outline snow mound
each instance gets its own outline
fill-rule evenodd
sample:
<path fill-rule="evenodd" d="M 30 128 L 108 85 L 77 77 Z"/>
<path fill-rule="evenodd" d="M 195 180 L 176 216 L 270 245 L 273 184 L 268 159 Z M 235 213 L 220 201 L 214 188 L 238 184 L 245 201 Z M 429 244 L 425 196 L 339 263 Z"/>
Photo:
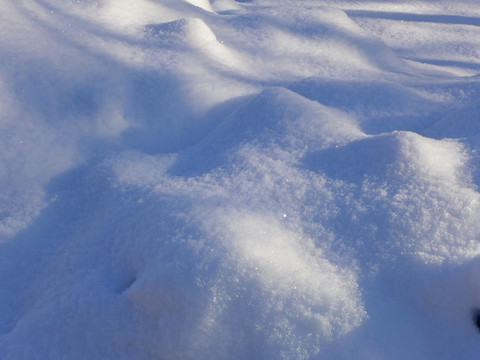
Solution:
<path fill-rule="evenodd" d="M 473 224 L 478 212 L 478 193 L 470 185 L 470 172 L 463 147 L 456 142 L 449 140 L 433 140 L 408 132 L 397 132 L 390 134 L 385 134 L 351 142 L 344 146 L 309 153 L 303 158 L 304 167 L 359 188 L 357 194 L 353 193 L 355 199 L 348 199 L 343 209 L 349 213 L 355 208 L 364 208 L 362 218 L 375 225 L 364 235 L 370 238 L 366 243 L 352 231 L 358 220 L 357 215 L 351 214 L 353 223 L 342 223 L 350 237 L 357 243 L 358 251 L 363 252 L 361 247 L 366 246 L 372 251 L 379 252 L 381 257 L 390 258 L 388 247 L 401 247 L 400 253 L 408 253 L 424 257 L 426 261 L 451 261 L 476 252 L 477 246 L 474 241 L 477 230 Z M 373 250 L 372 245 L 380 247 Z M 371 208 L 370 202 L 376 205 Z"/>
<path fill-rule="evenodd" d="M 238 108 L 231 114 L 199 144 L 181 154 L 177 162 L 168 171 L 179 174 L 194 171 L 207 171 L 213 167 L 226 164 L 244 147 L 253 145 L 268 151 L 279 149 L 289 156 L 297 158 L 308 149 L 313 150 L 327 147 L 365 136 L 357 127 L 354 119 L 343 113 L 311 101 L 297 94 L 282 88 L 275 88 L 266 90 Z M 256 116 L 252 117 L 253 112 Z"/>
<path fill-rule="evenodd" d="M 265 0 L 139 0 L 134 2 L 125 0 L 6 0 L 0 9 L 0 326 L 0 359 L 286 359 L 476 359 L 480 350 L 478 319 L 480 311 L 480 186 L 478 108 L 480 89 L 477 55 L 478 21 L 464 9 L 480 14 L 480 7 L 467 0 L 381 2 Z"/>
<path fill-rule="evenodd" d="M 211 28 L 201 19 L 197 18 L 184 18 L 172 22 L 156 24 L 149 24 L 145 26 L 145 31 L 148 39 L 157 41 L 168 44 L 168 46 L 172 46 L 172 40 L 177 42 L 177 47 L 183 43 L 199 51 L 210 59 L 218 62 L 223 66 L 234 67 L 241 68 L 241 63 L 238 58 L 242 56 L 235 53 L 219 42 Z"/>
<path fill-rule="evenodd" d="M 463 148 L 459 143 L 452 140 L 435 140 L 423 137 L 417 134 L 409 132 L 395 132 L 370 137 L 350 142 L 346 146 L 332 148 L 308 154 L 304 160 L 307 168 L 317 171 L 321 170 L 327 173 L 332 177 L 354 182 L 358 182 L 368 177 L 378 179 L 394 176 L 417 178 L 426 181 L 430 180 L 440 183 L 445 183 L 467 185 L 469 177 L 467 167 L 467 156 Z M 382 149 L 381 153 L 378 149 Z"/>

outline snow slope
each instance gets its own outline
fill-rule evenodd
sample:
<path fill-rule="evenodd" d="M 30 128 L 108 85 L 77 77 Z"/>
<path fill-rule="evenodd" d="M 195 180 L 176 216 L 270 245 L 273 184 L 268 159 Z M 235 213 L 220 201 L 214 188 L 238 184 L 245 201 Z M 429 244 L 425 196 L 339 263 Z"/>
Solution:
<path fill-rule="evenodd" d="M 397 359 L 478 359 L 480 333 L 474 324 L 480 308 L 480 195 L 479 56 L 480 4 L 466 0 L 354 1 L 292 0 L 5 0 L 0 9 L 0 320 L 0 359 L 9 359 Z"/>

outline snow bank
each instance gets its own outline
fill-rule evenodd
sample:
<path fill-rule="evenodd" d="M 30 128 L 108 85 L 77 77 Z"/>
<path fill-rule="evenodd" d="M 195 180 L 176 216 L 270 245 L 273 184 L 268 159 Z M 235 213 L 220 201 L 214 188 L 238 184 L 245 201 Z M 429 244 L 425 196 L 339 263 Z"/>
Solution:
<path fill-rule="evenodd" d="M 448 1 L 383 2 L 279 1 L 92 1 L 25 0 L 5 2 L 0 14 L 0 280 L 0 359 L 477 359 L 480 346 L 476 320 L 480 306 L 480 224 L 477 109 L 479 89 L 475 58 L 476 25 L 464 18 L 463 3 Z M 439 35 L 424 53 L 412 56 L 435 35 Z M 459 38 L 462 46 L 451 46 Z"/>

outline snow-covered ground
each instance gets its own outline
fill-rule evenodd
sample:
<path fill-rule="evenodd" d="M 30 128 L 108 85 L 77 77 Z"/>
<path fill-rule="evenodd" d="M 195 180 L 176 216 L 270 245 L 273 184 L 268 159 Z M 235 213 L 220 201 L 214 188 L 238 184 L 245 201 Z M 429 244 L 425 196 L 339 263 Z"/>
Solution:
<path fill-rule="evenodd" d="M 368 0 L 4 0 L 0 8 L 0 360 L 117 359 L 133 360 L 356 359 L 479 359 L 480 333 L 475 324 L 480 308 L 480 79 L 480 7 L 477 0 Z"/>

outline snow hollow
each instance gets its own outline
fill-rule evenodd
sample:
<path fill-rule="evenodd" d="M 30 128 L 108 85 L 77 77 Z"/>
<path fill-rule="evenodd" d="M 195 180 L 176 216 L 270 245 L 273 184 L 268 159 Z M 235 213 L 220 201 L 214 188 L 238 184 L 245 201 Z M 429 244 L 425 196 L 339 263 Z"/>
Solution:
<path fill-rule="evenodd" d="M 327 0 L 3 0 L 0 15 L 0 359 L 244 360 L 405 359 L 478 359 L 480 351 L 480 70 L 480 4 L 473 0 L 331 1 Z"/>

